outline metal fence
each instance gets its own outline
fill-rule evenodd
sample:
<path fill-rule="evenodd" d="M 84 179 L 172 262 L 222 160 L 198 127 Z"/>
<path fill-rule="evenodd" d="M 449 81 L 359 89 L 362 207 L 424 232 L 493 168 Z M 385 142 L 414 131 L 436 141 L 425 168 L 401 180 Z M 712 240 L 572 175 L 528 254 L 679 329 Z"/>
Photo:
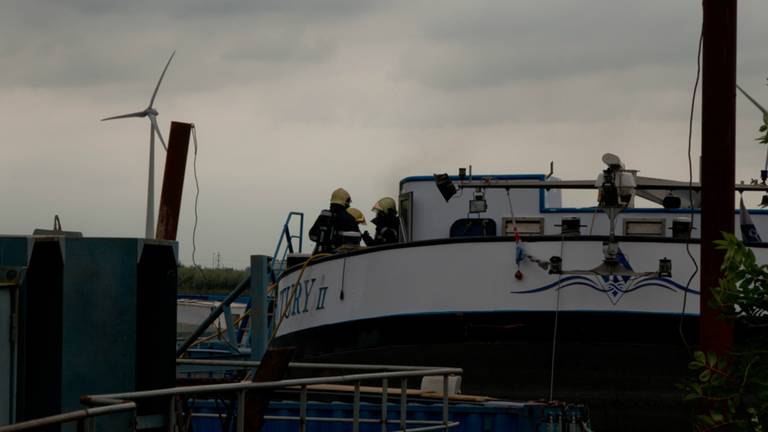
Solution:
<path fill-rule="evenodd" d="M 143 399 L 169 397 L 168 430 L 175 431 L 185 429 L 177 424 L 177 409 L 176 400 L 178 396 L 191 397 L 227 393 L 235 395 L 237 404 L 236 425 L 237 432 L 243 432 L 245 428 L 245 403 L 248 392 L 254 390 L 299 389 L 299 416 L 265 416 L 266 420 L 292 420 L 298 422 L 298 430 L 304 432 L 308 422 L 338 422 L 351 423 L 352 431 L 357 432 L 362 423 L 380 423 L 382 432 L 387 432 L 389 424 L 398 424 L 398 431 L 409 432 L 418 432 L 453 428 L 460 423 L 449 420 L 449 376 L 462 374 L 462 369 L 411 366 L 297 363 L 291 363 L 290 368 L 350 371 L 371 371 L 323 377 L 291 379 L 269 382 L 241 382 L 188 386 L 143 391 L 83 396 L 80 401 L 89 408 L 0 427 L 0 432 L 22 431 L 43 426 L 78 421 L 78 430 L 92 430 L 92 419 L 97 416 L 128 411 L 136 412 L 136 402 Z M 407 415 L 407 383 L 409 378 L 421 378 L 428 376 L 443 376 L 442 420 L 408 420 Z M 320 384 L 336 384 L 349 383 L 354 385 L 352 418 L 320 417 L 307 417 L 307 408 L 310 386 Z M 364 382 L 381 382 L 381 414 L 380 419 L 360 418 L 360 384 Z M 400 419 L 389 419 L 387 411 L 390 380 L 400 381 Z M 178 359 L 177 364 L 200 365 L 251 368 L 258 366 L 259 362 Z"/>

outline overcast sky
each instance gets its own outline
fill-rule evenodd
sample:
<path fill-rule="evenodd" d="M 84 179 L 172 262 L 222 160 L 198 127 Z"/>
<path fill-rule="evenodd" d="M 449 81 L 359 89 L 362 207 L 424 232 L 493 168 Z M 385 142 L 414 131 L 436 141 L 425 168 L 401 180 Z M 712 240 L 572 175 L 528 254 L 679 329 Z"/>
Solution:
<path fill-rule="evenodd" d="M 603 152 L 615 152 L 643 175 L 687 180 L 687 123 L 702 11 L 698 1 L 638 0 L 407 1 L 167 0 L 1 0 L 0 5 L 0 113 L 2 133 L 0 233 L 29 234 L 35 227 L 51 227 L 54 213 L 60 215 L 64 228 L 94 236 L 143 237 L 148 155 L 148 120 L 139 118 L 100 123 L 99 118 L 145 109 L 164 62 L 175 48 L 177 52 L 155 103 L 165 137 L 171 120 L 196 123 L 199 137 L 198 170 L 200 189 L 196 261 L 210 266 L 212 254 L 220 251 L 223 266 L 245 267 L 251 253 L 272 253 L 285 216 L 292 210 L 305 212 L 309 225 L 337 186 L 349 189 L 354 205 L 366 213 L 379 196 L 396 196 L 401 177 L 449 171 L 471 164 L 476 173 L 545 173 L 552 159 L 561 178 L 595 178 Z M 739 2 L 738 80 L 744 88 L 768 105 L 767 1 L 743 0 Z M 741 96 L 738 101 L 737 178 L 758 177 L 766 151 L 754 141 L 761 117 Z M 179 233 L 181 262 L 191 264 L 194 188 L 190 155 Z M 158 145 L 156 194 L 158 198 L 165 155 Z M 697 111 L 693 160 L 701 153 Z"/>

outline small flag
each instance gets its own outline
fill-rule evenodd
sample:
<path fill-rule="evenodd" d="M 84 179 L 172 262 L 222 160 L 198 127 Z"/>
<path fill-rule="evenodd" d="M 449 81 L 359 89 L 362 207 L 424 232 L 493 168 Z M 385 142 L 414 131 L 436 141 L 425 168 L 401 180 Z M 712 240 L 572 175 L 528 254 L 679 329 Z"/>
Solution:
<path fill-rule="evenodd" d="M 520 264 L 526 257 L 525 251 L 521 244 L 516 244 L 515 258 L 516 263 L 519 267 Z"/>
<path fill-rule="evenodd" d="M 740 198 L 740 225 L 742 236 L 742 241 L 745 243 L 757 243 L 762 242 L 761 238 L 747 210 L 744 205 L 743 198 Z"/>

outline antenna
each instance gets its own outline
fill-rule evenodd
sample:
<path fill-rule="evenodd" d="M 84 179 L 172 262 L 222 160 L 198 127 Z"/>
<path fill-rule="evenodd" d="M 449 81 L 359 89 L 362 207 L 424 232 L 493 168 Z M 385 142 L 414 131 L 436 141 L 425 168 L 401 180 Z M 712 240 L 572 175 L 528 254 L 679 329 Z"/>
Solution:
<path fill-rule="evenodd" d="M 154 238 L 154 160 L 155 134 L 159 139 L 163 148 L 167 152 L 167 147 L 163 138 L 159 127 L 156 118 L 159 114 L 153 105 L 159 89 L 166 72 L 175 54 L 175 49 L 168 60 L 153 91 L 148 107 L 142 111 L 126 114 L 103 118 L 102 121 L 129 118 L 137 118 L 148 117 L 150 124 L 149 168 L 146 219 L 145 238 Z"/>

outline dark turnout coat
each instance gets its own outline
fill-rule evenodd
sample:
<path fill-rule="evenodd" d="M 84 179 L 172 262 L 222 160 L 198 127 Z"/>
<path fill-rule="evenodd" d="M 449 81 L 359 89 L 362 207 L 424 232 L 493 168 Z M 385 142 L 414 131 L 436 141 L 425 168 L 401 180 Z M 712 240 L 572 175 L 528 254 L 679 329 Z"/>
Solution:
<path fill-rule="evenodd" d="M 373 246 L 385 244 L 396 243 L 399 241 L 399 220 L 395 212 L 390 212 L 385 214 L 380 213 L 371 221 L 376 227 L 374 238 L 367 232 L 362 236 L 367 246 Z"/>
<path fill-rule="evenodd" d="M 310 239 L 317 243 L 317 252 L 333 252 L 344 243 L 343 232 L 354 232 L 359 234 L 359 229 L 357 221 L 346 211 L 346 207 L 338 204 L 331 204 L 329 210 L 322 211 L 310 229 L 309 233 Z"/>

